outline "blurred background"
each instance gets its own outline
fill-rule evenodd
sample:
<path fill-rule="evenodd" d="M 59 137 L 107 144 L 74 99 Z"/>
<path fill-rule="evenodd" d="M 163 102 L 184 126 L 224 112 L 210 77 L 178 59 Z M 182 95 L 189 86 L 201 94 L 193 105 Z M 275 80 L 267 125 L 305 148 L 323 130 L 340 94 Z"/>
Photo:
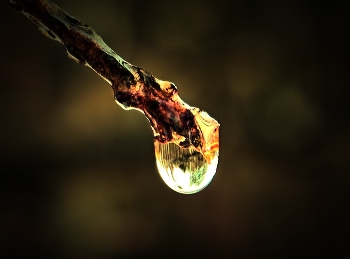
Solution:
<path fill-rule="evenodd" d="M 57 4 L 73 16 L 88 24 L 124 59 L 151 72 L 160 79 L 172 81 L 177 85 L 181 97 L 189 104 L 205 110 L 220 123 L 220 155 L 217 173 L 210 186 L 195 195 L 178 194 L 167 187 L 159 177 L 155 163 L 152 131 L 145 117 L 136 111 L 125 111 L 115 104 L 111 87 L 90 69 L 69 60 L 61 45 L 47 38 L 36 30 L 36 26 L 21 14 L 11 9 L 6 1 L 1 1 L 1 96 L 0 123 L 1 180 L 0 257 L 31 256 L 55 258 L 140 258 L 147 256 L 169 258 L 210 257 L 214 258 L 243 257 L 308 255 L 314 257 L 327 253 L 333 258 L 346 258 L 349 254 L 349 219 L 344 210 L 349 201 L 350 144 L 348 44 L 345 40 L 346 30 L 340 29 L 347 19 L 350 2 L 340 1 L 313 4 L 302 1 L 135 1 L 89 0 L 79 1 L 57 0 Z"/>

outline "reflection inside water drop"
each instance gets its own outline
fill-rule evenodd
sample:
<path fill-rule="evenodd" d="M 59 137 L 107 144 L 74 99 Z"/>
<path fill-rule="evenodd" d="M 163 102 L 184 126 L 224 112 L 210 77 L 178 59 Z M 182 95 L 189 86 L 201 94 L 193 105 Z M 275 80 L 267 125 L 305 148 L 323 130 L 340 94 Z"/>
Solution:
<path fill-rule="evenodd" d="M 207 161 L 200 152 L 191 147 L 189 148 L 182 148 L 173 143 L 162 144 L 155 140 L 155 152 L 157 165 L 159 173 L 166 184 L 175 191 L 185 194 L 190 194 L 198 192 L 205 188 L 212 180 L 215 174 L 218 162 L 218 150 L 214 152 L 211 161 Z"/>

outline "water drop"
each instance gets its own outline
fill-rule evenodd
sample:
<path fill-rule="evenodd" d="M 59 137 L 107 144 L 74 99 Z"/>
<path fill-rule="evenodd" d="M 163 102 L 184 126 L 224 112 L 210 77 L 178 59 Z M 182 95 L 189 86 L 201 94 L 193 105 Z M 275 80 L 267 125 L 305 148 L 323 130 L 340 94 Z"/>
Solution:
<path fill-rule="evenodd" d="M 212 180 L 216 172 L 218 163 L 219 149 L 219 132 L 218 134 L 219 125 L 216 120 L 212 119 L 207 113 L 196 110 L 192 110 L 195 117 L 196 123 L 200 129 L 202 138 L 201 143 L 201 147 L 196 148 L 192 145 L 187 148 L 180 147 L 178 144 L 171 142 L 164 144 L 155 139 L 155 151 L 156 161 L 159 173 L 165 183 L 172 189 L 177 192 L 184 194 L 190 194 L 198 192 L 205 188 Z"/>
<path fill-rule="evenodd" d="M 160 176 L 169 187 L 175 191 L 185 194 L 190 194 L 198 192 L 205 188 L 212 180 L 216 172 L 218 161 L 218 154 L 213 157 L 209 164 L 202 154 L 191 147 L 189 148 L 182 148 L 173 143 L 162 144 L 155 140 L 155 147 L 156 161 Z"/>

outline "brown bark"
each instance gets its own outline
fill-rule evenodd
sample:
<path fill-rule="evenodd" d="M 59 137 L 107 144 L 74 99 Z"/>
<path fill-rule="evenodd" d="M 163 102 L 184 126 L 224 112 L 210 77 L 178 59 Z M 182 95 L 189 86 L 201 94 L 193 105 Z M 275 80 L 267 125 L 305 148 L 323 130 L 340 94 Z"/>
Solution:
<path fill-rule="evenodd" d="M 205 135 L 198 121 L 198 115 L 204 124 L 210 124 L 210 130 L 217 135 L 219 124 L 198 109 L 189 106 L 181 100 L 176 87 L 173 83 L 159 80 L 142 68 L 133 65 L 124 60 L 105 44 L 101 37 L 89 26 L 75 19 L 49 0 L 9 0 L 11 7 L 21 12 L 38 26 L 39 30 L 48 37 L 61 43 L 70 57 L 79 63 L 91 68 L 111 85 L 114 92 L 115 100 L 125 109 L 136 109 L 144 113 L 150 122 L 155 135 L 155 139 L 162 143 L 173 142 L 182 147 L 192 146 L 204 154 L 203 149 L 211 149 L 205 143 Z"/>

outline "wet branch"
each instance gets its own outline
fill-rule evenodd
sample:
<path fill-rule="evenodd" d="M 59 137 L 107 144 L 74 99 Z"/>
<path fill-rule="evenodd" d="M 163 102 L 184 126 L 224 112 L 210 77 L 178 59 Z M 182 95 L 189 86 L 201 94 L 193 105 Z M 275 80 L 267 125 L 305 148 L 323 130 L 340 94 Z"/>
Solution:
<path fill-rule="evenodd" d="M 174 142 L 183 147 L 193 146 L 203 153 L 205 146 L 205 135 L 197 118 L 198 116 L 208 124 L 209 117 L 212 121 L 209 122 L 214 125 L 212 131 L 218 131 L 219 124 L 205 113 L 196 108 L 192 108 L 182 101 L 178 94 L 176 87 L 173 83 L 159 80 L 142 68 L 133 65 L 124 60 L 105 44 L 101 37 L 89 26 L 75 19 L 49 0 L 9 0 L 11 7 L 21 12 L 28 18 L 37 25 L 39 30 L 48 37 L 61 43 L 64 47 L 69 57 L 81 64 L 90 67 L 110 84 L 114 92 L 115 100 L 125 109 L 136 109 L 144 113 L 150 122 L 156 139 L 162 143 Z"/>

